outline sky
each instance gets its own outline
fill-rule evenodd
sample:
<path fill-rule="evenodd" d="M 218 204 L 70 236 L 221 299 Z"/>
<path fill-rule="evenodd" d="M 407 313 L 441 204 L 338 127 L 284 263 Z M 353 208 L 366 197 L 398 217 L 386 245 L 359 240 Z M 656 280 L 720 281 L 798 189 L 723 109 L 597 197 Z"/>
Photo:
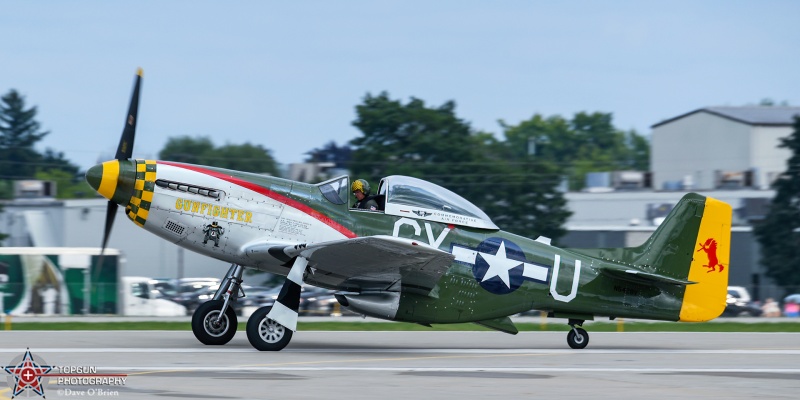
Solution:
<path fill-rule="evenodd" d="M 341 145 L 360 135 L 352 125 L 356 107 L 368 93 L 387 91 L 392 98 L 407 101 L 414 96 L 435 107 L 451 99 L 457 103 L 456 114 L 475 129 L 502 135 L 498 119 L 514 125 L 537 114 L 571 116 L 580 111 L 613 113 L 615 127 L 649 135 L 652 124 L 706 106 L 754 105 L 765 98 L 800 106 L 800 1 L 536 1 L 266 1 L 0 1 L 0 95 L 14 88 L 38 109 L 37 119 L 50 134 L 36 147 L 58 150 L 83 169 L 112 158 L 121 134 L 137 67 L 145 69 L 133 157 L 155 159 L 170 136 L 210 136 L 216 145 L 251 143 L 266 146 L 280 163 L 303 162 L 305 153 L 332 140 Z"/>

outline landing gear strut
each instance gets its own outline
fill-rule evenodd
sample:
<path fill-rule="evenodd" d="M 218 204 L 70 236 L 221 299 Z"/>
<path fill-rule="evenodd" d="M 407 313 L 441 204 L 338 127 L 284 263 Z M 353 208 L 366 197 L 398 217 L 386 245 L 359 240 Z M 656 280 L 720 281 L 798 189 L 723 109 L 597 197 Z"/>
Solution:
<path fill-rule="evenodd" d="M 259 351 L 278 351 L 287 346 L 296 330 L 303 272 L 308 264 L 308 260 L 297 256 L 278 297 L 273 305 L 259 308 L 249 317 L 246 330 L 249 342 Z M 236 333 L 238 321 L 232 304 L 240 297 L 243 269 L 240 265 L 232 264 L 219 288 L 212 299 L 204 303 L 194 312 L 192 320 L 192 329 L 195 336 L 200 342 L 209 345 L 223 345 L 229 342 Z"/>
<path fill-rule="evenodd" d="M 273 305 L 259 308 L 249 319 L 246 328 L 248 340 L 255 349 L 262 351 L 280 351 L 290 342 L 293 332 L 297 330 L 297 323 L 303 273 L 309 261 L 302 257 L 297 257 L 294 262 L 277 298 Z"/>
<path fill-rule="evenodd" d="M 195 311 L 192 318 L 192 330 L 196 338 L 202 343 L 208 345 L 223 345 L 229 342 L 235 335 L 238 325 L 238 320 L 232 305 L 239 297 L 242 280 L 243 267 L 233 263 L 225 278 L 212 299 L 200 305 Z"/>
<path fill-rule="evenodd" d="M 586 330 L 580 327 L 586 321 L 573 319 L 569 319 L 568 323 L 572 328 L 569 332 L 567 336 L 567 342 L 570 347 L 574 349 L 583 349 L 588 345 L 589 341 L 589 336 Z"/>

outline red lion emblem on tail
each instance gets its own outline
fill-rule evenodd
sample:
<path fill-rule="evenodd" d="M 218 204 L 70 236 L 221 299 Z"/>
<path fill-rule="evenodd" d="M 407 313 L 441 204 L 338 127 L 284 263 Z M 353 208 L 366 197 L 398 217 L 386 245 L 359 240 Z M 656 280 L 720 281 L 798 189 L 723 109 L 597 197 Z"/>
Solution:
<path fill-rule="evenodd" d="M 704 251 L 707 255 L 708 259 L 708 265 L 702 265 L 710 269 L 706 272 L 716 271 L 716 266 L 720 266 L 718 272 L 722 272 L 725 268 L 724 265 L 720 264 L 717 255 L 717 244 L 716 240 L 712 238 L 708 238 L 704 243 L 699 243 L 700 248 L 696 252 Z"/>

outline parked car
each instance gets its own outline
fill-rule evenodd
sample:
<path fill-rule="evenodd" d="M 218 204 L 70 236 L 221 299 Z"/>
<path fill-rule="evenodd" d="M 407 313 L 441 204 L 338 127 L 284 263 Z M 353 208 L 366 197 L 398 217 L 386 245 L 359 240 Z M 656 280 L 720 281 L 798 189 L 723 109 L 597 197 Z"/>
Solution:
<path fill-rule="evenodd" d="M 302 316 L 321 316 L 358 315 L 343 307 L 339 307 L 334 295 L 334 291 L 304 284 L 301 288 L 301 293 L 298 314 Z M 258 287 L 243 285 L 244 297 L 238 299 L 233 305 L 235 313 L 241 317 L 248 317 L 260 307 L 274 305 L 282 287 Z M 212 299 L 219 287 L 219 283 L 212 285 L 200 285 L 196 290 L 180 295 L 176 301 L 185 306 L 188 315 L 192 315 L 200 304 Z"/>
<path fill-rule="evenodd" d="M 159 278 L 151 279 L 151 282 L 156 290 L 160 292 L 164 298 L 170 298 L 177 297 L 183 294 L 189 293 L 206 286 L 219 285 L 220 280 L 216 278 L 183 278 L 179 279 Z"/>
<path fill-rule="evenodd" d="M 334 291 L 312 286 L 303 286 L 302 289 L 298 313 L 303 316 L 331 316 L 335 311 L 335 305 L 339 303 L 334 296 Z"/>
<path fill-rule="evenodd" d="M 267 303 L 272 304 L 279 293 L 280 288 L 264 287 L 257 287 L 246 285 L 242 285 L 242 290 L 245 296 L 231 303 L 236 314 L 240 316 L 248 316 L 263 303 Z M 203 303 L 212 299 L 219 288 L 219 283 L 212 285 L 203 285 L 199 288 L 191 292 L 182 294 L 178 302 L 186 307 L 187 311 L 187 315 L 192 315 L 197 308 Z M 244 307 L 248 307 L 248 311 L 243 311 Z"/>
<path fill-rule="evenodd" d="M 756 304 L 752 302 L 749 294 L 745 288 L 734 286 L 728 287 L 727 302 L 726 307 L 722 314 L 725 317 L 732 317 L 745 316 L 758 317 L 763 313 L 762 309 Z"/>
<path fill-rule="evenodd" d="M 740 301 L 747 303 L 750 303 L 752 300 L 750 295 L 746 288 L 739 286 L 728 286 L 728 294 L 734 297 Z"/>
<path fill-rule="evenodd" d="M 238 315 L 244 317 L 248 317 L 259 308 L 265 306 L 271 306 L 276 300 L 280 292 L 281 288 L 280 286 L 277 287 L 259 290 L 251 290 L 249 289 L 245 291 L 245 297 L 238 299 Z"/>
<path fill-rule="evenodd" d="M 336 316 L 349 315 L 356 316 L 361 314 L 353 312 L 349 308 L 341 306 L 334 296 L 335 291 L 311 286 L 303 286 L 303 291 L 301 295 L 299 315 L 308 316 Z"/>
<path fill-rule="evenodd" d="M 127 316 L 180 316 L 185 315 L 186 311 L 184 306 L 170 299 L 163 297 L 160 291 L 155 288 L 155 280 L 145 277 L 121 277 L 122 289 L 122 305 L 121 314 Z"/>

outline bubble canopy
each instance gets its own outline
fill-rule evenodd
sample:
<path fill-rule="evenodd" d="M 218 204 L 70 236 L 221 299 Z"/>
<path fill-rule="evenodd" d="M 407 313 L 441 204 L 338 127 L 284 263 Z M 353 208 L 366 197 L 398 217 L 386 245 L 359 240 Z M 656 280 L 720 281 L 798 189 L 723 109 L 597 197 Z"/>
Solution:
<path fill-rule="evenodd" d="M 433 183 L 416 178 L 406 176 L 394 175 L 383 178 L 380 183 L 378 194 L 385 196 L 385 214 L 401 216 L 469 227 L 487 229 L 499 229 L 482 210 L 467 200 L 451 191 Z"/>

